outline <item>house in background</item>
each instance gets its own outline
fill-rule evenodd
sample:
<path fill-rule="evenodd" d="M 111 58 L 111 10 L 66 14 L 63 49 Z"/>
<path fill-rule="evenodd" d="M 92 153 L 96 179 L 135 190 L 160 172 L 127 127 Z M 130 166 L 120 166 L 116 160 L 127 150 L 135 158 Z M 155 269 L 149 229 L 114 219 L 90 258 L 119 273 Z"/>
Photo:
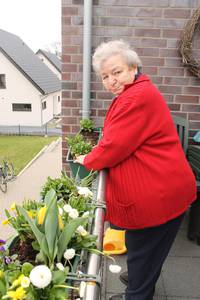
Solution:
<path fill-rule="evenodd" d="M 61 101 L 60 97 L 61 87 L 60 79 L 50 70 L 18 36 L 0 29 L 0 126 L 4 125 L 41 126 L 51 120 L 55 115 L 59 115 L 61 111 Z"/>
<path fill-rule="evenodd" d="M 57 55 L 53 53 L 40 49 L 36 52 L 36 54 L 47 66 L 53 72 L 54 72 L 57 77 L 61 80 L 61 61 Z"/>

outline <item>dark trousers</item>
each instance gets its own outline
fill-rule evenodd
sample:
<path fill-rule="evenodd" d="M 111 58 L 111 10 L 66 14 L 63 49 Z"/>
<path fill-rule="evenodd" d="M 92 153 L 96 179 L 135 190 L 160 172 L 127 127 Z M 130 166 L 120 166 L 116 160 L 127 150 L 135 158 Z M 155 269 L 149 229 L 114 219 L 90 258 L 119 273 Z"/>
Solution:
<path fill-rule="evenodd" d="M 128 284 L 126 291 L 126 300 L 152 300 L 154 295 L 155 285 L 159 277 L 164 262 L 167 256 L 175 238 L 179 229 L 182 219 L 183 221 L 184 213 L 182 215 L 162 225 L 155 227 L 147 228 L 140 230 L 126 230 L 126 236 L 125 238 L 127 250 Z"/>

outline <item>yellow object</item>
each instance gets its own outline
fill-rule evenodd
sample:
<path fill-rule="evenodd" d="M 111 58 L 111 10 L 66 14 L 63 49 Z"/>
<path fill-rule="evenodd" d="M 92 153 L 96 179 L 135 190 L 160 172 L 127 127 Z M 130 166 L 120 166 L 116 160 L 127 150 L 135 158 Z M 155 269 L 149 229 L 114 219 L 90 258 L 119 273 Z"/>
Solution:
<path fill-rule="evenodd" d="M 58 222 L 60 231 L 61 230 L 63 230 L 64 226 L 61 215 L 59 213 L 58 218 Z"/>
<path fill-rule="evenodd" d="M 109 228 L 105 231 L 103 242 L 103 252 L 106 254 L 123 254 L 127 252 L 127 250 L 125 244 L 125 230 L 116 230 Z"/>
<path fill-rule="evenodd" d="M 2 225 L 6 225 L 10 222 L 8 221 L 10 220 L 6 219 L 2 221 Z"/>
<path fill-rule="evenodd" d="M 47 208 L 46 207 L 45 205 L 44 207 L 40 208 L 39 212 L 38 213 L 37 220 L 39 225 L 42 225 L 44 221 L 46 213 Z"/>

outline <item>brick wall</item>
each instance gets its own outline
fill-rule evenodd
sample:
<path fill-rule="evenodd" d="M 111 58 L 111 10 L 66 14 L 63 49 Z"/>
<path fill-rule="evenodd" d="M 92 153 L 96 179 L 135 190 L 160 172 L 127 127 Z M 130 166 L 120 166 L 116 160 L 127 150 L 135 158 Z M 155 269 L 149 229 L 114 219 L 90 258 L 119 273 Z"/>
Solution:
<path fill-rule="evenodd" d="M 164 96 L 171 111 L 176 114 L 188 118 L 190 129 L 190 139 L 200 127 L 200 79 L 194 77 L 182 64 L 180 55 L 177 48 L 181 33 L 186 23 L 191 17 L 196 8 L 200 5 L 200 0 L 93 0 L 93 16 L 92 43 L 93 49 L 103 41 L 121 38 L 130 42 L 141 58 L 143 65 L 143 72 L 149 75 L 152 80 Z M 77 132 L 79 123 L 81 116 L 82 80 L 83 10 L 84 0 L 62 0 L 62 102 L 63 136 L 63 163 L 66 168 L 65 162 L 67 150 L 65 139 L 66 135 Z M 112 96 L 103 89 L 101 83 L 92 72 L 91 85 L 91 116 L 94 120 L 97 126 L 102 125 L 106 111 L 111 101 Z M 200 37 L 198 32 L 195 36 L 193 45 L 195 58 L 199 55 Z"/>

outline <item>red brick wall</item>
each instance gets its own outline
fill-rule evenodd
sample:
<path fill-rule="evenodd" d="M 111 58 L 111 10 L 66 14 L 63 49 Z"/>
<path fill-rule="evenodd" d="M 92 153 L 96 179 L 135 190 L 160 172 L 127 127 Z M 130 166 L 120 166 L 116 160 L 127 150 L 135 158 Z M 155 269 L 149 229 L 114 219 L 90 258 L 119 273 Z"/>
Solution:
<path fill-rule="evenodd" d="M 194 77 L 182 64 L 181 57 L 177 49 L 181 33 L 185 25 L 190 18 L 197 7 L 200 6 L 200 0 L 93 0 L 93 16 L 92 43 L 93 49 L 103 41 L 121 38 L 130 42 L 140 56 L 143 64 L 143 72 L 149 75 L 164 96 L 172 112 L 188 118 L 190 127 L 190 139 L 199 128 L 200 130 L 200 79 Z M 82 66 L 83 22 L 83 0 L 62 0 L 62 102 L 63 136 L 63 164 L 66 166 L 65 162 L 67 149 L 66 145 L 65 136 L 78 131 L 81 114 L 82 84 Z M 94 119 L 97 126 L 102 125 L 105 114 L 111 100 L 112 96 L 103 89 L 101 83 L 92 72 L 91 85 L 91 117 Z M 193 47 L 197 56 L 200 43 L 200 37 L 196 34 Z"/>

